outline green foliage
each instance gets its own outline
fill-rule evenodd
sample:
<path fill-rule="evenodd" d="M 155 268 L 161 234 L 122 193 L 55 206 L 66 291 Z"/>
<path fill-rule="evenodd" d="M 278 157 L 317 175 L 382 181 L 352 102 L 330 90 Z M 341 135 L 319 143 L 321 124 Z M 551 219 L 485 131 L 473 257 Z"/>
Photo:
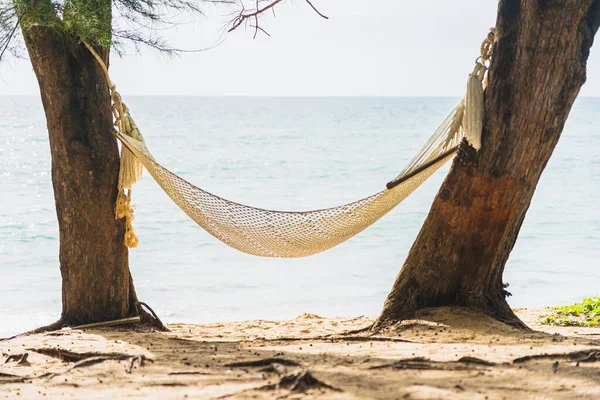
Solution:
<path fill-rule="evenodd" d="M 82 40 L 89 42 L 94 42 L 104 47 L 109 47 L 111 44 L 112 23 L 111 0 L 71 0 L 64 2 L 62 9 L 62 22 L 61 27 L 64 33 L 76 35 Z"/>
<path fill-rule="evenodd" d="M 563 306 L 557 306 L 549 308 L 552 313 L 542 315 L 538 321 L 542 324 L 564 326 L 579 326 L 592 327 L 600 325 L 600 296 L 596 297 L 584 298 L 583 301 L 571 305 Z"/>
<path fill-rule="evenodd" d="M 180 22 L 175 16 L 189 15 L 202 15 L 201 6 L 212 3 L 223 4 L 240 4 L 238 0 L 0 0 L 0 60 L 6 51 L 17 54 L 22 45 L 20 35 L 21 31 L 41 26 L 53 30 L 58 34 L 76 38 L 105 47 L 111 47 L 119 52 L 129 43 L 136 47 L 141 44 L 150 46 L 163 52 L 171 52 L 177 50 L 168 46 L 158 33 L 166 28 L 176 25 Z"/>

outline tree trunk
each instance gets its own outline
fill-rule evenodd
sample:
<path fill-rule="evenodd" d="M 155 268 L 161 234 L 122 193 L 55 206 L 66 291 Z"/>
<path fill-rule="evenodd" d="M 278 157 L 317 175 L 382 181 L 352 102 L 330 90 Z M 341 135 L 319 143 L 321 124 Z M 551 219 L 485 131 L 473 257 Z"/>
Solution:
<path fill-rule="evenodd" d="M 32 27 L 23 31 L 26 44 L 39 85 L 48 127 L 52 161 L 52 177 L 60 236 L 60 267 L 62 278 L 62 312 L 60 324 L 75 325 L 123 318 L 137 314 L 137 301 L 128 265 L 128 251 L 123 242 L 125 230 L 124 220 L 115 220 L 114 207 L 116 200 L 119 169 L 119 154 L 116 140 L 112 135 L 113 118 L 111 112 L 111 102 L 106 80 L 97 62 L 86 48 L 75 39 L 43 27 Z M 107 62 L 108 52 L 100 52 Z"/>
<path fill-rule="evenodd" d="M 454 161 L 450 172 L 435 198 L 429 214 L 388 296 L 374 329 L 379 329 L 400 320 L 409 318 L 421 308 L 449 305 L 467 306 L 484 312 L 499 320 L 521 328 L 526 327 L 512 312 L 506 301 L 507 292 L 502 281 L 505 264 L 514 245 L 539 179 L 558 141 L 571 107 L 586 77 L 586 63 L 595 33 L 600 23 L 600 0 L 501 0 L 499 4 L 494 52 L 489 72 L 489 81 L 485 95 L 485 116 L 482 148 L 478 153 L 465 148 Z"/>

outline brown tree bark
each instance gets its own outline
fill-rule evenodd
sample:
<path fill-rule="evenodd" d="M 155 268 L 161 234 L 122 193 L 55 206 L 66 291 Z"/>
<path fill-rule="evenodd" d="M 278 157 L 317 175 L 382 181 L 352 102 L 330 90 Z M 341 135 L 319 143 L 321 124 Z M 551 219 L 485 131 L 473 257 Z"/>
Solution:
<path fill-rule="evenodd" d="M 137 300 L 128 265 L 128 251 L 123 242 L 125 230 L 124 220 L 115 220 L 114 205 L 116 201 L 119 166 L 119 154 L 116 140 L 112 135 L 113 120 L 107 82 L 97 62 L 86 48 L 75 38 L 60 34 L 48 28 L 34 26 L 23 30 L 26 45 L 39 85 L 47 122 L 52 160 L 52 177 L 59 228 L 60 246 L 59 256 L 62 279 L 62 315 L 58 325 L 74 325 L 111 320 L 137 315 Z M 109 53 L 99 50 L 107 62 Z"/>
<path fill-rule="evenodd" d="M 517 327 L 527 328 L 511 311 L 506 300 L 507 294 L 502 279 L 505 264 L 514 245 L 539 179 L 558 141 L 572 105 L 586 77 L 586 63 L 600 20 L 600 0 L 501 0 L 499 4 L 494 52 L 489 72 L 489 81 L 485 94 L 485 116 L 482 149 L 477 153 L 472 150 L 463 151 L 454 161 L 450 172 L 436 196 L 428 216 L 385 302 L 383 310 L 374 326 L 376 330 L 403 319 L 410 318 L 418 309 L 448 305 L 467 306 L 484 312 L 499 320 Z"/>

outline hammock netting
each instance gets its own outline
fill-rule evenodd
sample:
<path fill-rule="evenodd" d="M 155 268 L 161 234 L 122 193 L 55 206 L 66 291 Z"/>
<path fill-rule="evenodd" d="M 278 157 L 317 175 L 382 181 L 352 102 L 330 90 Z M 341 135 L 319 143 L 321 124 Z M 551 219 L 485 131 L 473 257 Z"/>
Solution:
<path fill-rule="evenodd" d="M 413 192 L 453 156 L 462 135 L 459 128 L 463 110 L 458 106 L 446 120 L 422 150 L 396 179 L 388 184 L 393 187 L 357 201 L 336 207 L 304 212 L 275 211 L 248 206 L 221 198 L 191 184 L 156 162 L 143 141 L 121 134 L 117 136 L 143 165 L 169 197 L 195 222 L 215 237 L 231 247 L 250 254 L 266 257 L 293 258 L 309 256 L 331 248 L 349 239 L 365 229 L 385 215 Z"/>

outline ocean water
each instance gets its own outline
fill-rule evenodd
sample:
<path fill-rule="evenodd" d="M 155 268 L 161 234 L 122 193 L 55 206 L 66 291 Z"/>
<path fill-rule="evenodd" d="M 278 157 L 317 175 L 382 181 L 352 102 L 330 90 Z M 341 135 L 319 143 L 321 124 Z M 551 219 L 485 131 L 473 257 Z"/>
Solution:
<path fill-rule="evenodd" d="M 459 98 L 203 98 L 131 97 L 126 99 L 156 158 L 179 175 L 205 189 L 232 200 L 266 208 L 301 210 L 339 205 L 380 191 L 404 166 L 453 107 Z M 134 190 L 135 227 L 141 240 L 138 248 L 131 251 L 131 270 L 140 299 L 150 304 L 166 322 L 199 322 L 261 318 L 291 318 L 305 312 L 328 316 L 377 315 L 448 169 L 448 165 L 387 216 L 355 238 L 329 251 L 303 259 L 284 260 L 259 258 L 240 253 L 219 242 L 186 217 L 147 174 Z M 512 306 L 541 306 L 571 302 L 586 296 L 600 294 L 600 114 L 600 98 L 578 98 L 559 144 L 542 177 L 504 276 L 513 295 L 509 300 Z M 51 181 L 49 147 L 41 103 L 37 97 L 0 97 L 0 338 L 56 320 L 60 313 L 61 301 L 57 227 Z"/>

